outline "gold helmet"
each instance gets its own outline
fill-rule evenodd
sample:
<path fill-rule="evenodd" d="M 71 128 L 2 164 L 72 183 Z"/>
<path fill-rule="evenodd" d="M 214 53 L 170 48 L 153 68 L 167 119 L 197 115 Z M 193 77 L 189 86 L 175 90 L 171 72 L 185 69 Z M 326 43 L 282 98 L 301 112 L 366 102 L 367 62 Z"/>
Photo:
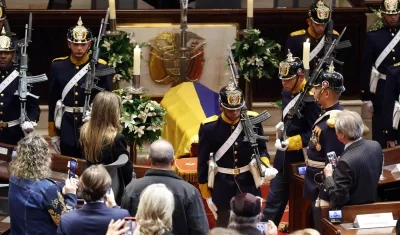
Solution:
<path fill-rule="evenodd" d="M 69 29 L 67 35 L 67 40 L 74 43 L 78 43 L 81 44 L 91 42 L 93 39 L 92 33 L 89 28 L 86 28 L 83 24 L 81 17 L 80 16 L 76 26 Z"/>
<path fill-rule="evenodd" d="M 0 38 L 0 51 L 4 51 L 9 52 L 15 51 L 15 49 L 13 45 L 13 43 L 10 38 L 6 34 L 4 27 L 3 27 Z"/>

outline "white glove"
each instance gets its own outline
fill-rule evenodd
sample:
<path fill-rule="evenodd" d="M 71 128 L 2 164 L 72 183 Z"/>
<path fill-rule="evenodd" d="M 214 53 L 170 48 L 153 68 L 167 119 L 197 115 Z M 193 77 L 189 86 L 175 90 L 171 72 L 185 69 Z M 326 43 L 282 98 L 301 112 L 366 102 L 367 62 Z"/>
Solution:
<path fill-rule="evenodd" d="M 22 129 L 25 135 L 25 136 L 34 131 L 34 127 L 38 126 L 37 125 L 36 122 L 26 121 L 21 125 L 21 127 Z"/>
<path fill-rule="evenodd" d="M 58 136 L 54 136 L 52 137 L 51 138 L 51 143 L 53 148 L 57 154 L 61 154 L 60 145 L 60 137 Z"/>
<path fill-rule="evenodd" d="M 370 112 L 372 115 L 374 111 L 373 104 L 371 101 L 363 101 L 363 104 L 366 104 L 367 107 L 369 112 Z"/>
<path fill-rule="evenodd" d="M 91 111 L 86 111 L 86 113 L 83 120 L 84 123 L 88 122 L 91 118 Z"/>
<path fill-rule="evenodd" d="M 206 200 L 208 207 L 213 214 L 215 219 L 216 221 L 218 217 L 217 213 L 217 209 L 218 210 L 215 204 L 213 203 L 212 198 L 212 197 L 208 198 Z"/>
<path fill-rule="evenodd" d="M 278 172 L 278 170 L 272 167 L 270 167 L 268 168 L 263 165 L 261 167 L 262 172 L 263 170 L 265 174 L 263 178 L 263 184 L 267 184 L 268 183 L 275 177 Z"/>
<path fill-rule="evenodd" d="M 288 140 L 285 140 L 281 142 L 280 139 L 276 139 L 275 146 L 278 150 L 282 151 L 286 151 L 286 148 L 287 150 L 289 144 Z"/>

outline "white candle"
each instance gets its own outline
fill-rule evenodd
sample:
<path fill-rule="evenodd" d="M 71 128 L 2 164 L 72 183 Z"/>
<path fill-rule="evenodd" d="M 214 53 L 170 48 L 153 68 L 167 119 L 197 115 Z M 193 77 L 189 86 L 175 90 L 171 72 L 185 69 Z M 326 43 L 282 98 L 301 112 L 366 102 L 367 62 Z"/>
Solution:
<path fill-rule="evenodd" d="M 137 45 L 134 50 L 134 59 L 133 64 L 134 62 L 133 70 L 133 74 L 136 75 L 140 75 L 140 70 L 141 54 L 141 50 L 138 45 Z"/>
<path fill-rule="evenodd" d="M 309 69 L 310 67 L 309 68 L 310 54 L 310 43 L 308 38 L 303 44 L 303 61 L 304 69 Z"/>
<path fill-rule="evenodd" d="M 115 4 L 115 0 L 109 0 L 109 1 L 110 17 L 108 18 L 112 19 L 116 19 L 116 11 Z"/>
<path fill-rule="evenodd" d="M 247 0 L 247 17 L 252 18 L 253 16 L 253 0 Z"/>

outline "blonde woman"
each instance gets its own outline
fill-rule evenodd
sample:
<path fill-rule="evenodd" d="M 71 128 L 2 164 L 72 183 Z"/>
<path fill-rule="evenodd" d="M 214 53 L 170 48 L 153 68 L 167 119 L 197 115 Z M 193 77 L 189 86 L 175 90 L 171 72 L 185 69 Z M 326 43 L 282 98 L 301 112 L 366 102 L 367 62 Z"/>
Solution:
<path fill-rule="evenodd" d="M 172 227 L 172 216 L 174 209 L 174 197 L 171 191 L 163 184 L 152 184 L 145 188 L 145 189 L 141 194 L 137 212 L 136 216 L 138 225 L 135 231 L 134 235 L 171 235 Z"/>
<path fill-rule="evenodd" d="M 22 139 L 18 144 L 16 151 L 17 155 L 10 163 L 10 170 L 11 174 L 9 182 L 9 193 L 8 193 L 11 224 L 11 233 L 20 235 L 29 234 L 56 234 L 57 228 L 62 214 L 75 208 L 77 200 L 76 195 L 77 183 L 75 179 L 67 179 L 64 184 L 55 182 L 49 178 L 51 174 L 51 157 L 49 154 L 49 150 L 46 140 L 32 133 Z"/>
<path fill-rule="evenodd" d="M 80 140 L 85 157 L 89 166 L 95 164 L 104 164 L 106 165 L 116 161 L 121 154 L 125 154 L 129 156 L 125 136 L 121 134 L 122 128 L 120 121 L 120 117 L 121 101 L 119 96 L 110 92 L 99 92 L 96 96 L 93 102 L 90 120 L 82 126 L 80 133 Z M 133 164 L 129 160 L 126 165 L 118 170 L 118 174 L 121 182 L 123 182 L 125 187 L 132 179 Z M 116 192 L 116 196 L 117 202 L 119 202 L 123 192 L 123 189 L 120 193 Z"/>

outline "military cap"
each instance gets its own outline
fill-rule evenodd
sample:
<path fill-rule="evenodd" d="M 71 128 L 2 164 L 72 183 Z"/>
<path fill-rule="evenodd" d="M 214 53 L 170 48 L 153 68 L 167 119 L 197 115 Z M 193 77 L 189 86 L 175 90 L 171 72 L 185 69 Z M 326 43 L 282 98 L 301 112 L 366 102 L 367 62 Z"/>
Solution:
<path fill-rule="evenodd" d="M 249 193 L 242 193 L 232 198 L 230 202 L 230 208 L 235 215 L 242 217 L 253 217 L 259 215 L 261 212 L 261 199 Z"/>
<path fill-rule="evenodd" d="M 288 52 L 287 58 L 285 61 L 281 61 L 279 65 L 279 78 L 282 80 L 287 80 L 291 79 L 296 76 L 303 71 L 303 63 L 301 59 L 297 57 L 293 57 L 293 56 L 289 49 Z"/>
<path fill-rule="evenodd" d="M 399 3 L 400 1 L 398 0 L 383 0 L 381 3 L 380 10 L 382 13 L 387 14 L 398 14 L 400 11 L 400 7 L 399 9 L 400 4 Z"/>
<path fill-rule="evenodd" d="M 338 92 L 343 92 L 345 91 L 344 82 L 343 76 L 339 73 L 334 70 L 333 61 L 327 70 L 321 72 L 318 76 L 316 80 L 312 85 L 316 87 L 330 88 L 331 89 Z"/>
<path fill-rule="evenodd" d="M 3 27 L 0 38 L 0 51 L 6 51 L 10 52 L 15 51 L 15 49 L 12 42 L 10 37 L 7 36 L 5 31 L 4 27 Z"/>
<path fill-rule="evenodd" d="M 308 15 L 311 19 L 314 22 L 318 24 L 326 24 L 330 21 L 330 17 L 331 13 L 330 12 L 330 8 L 326 5 L 324 4 L 322 0 L 320 0 L 316 3 L 312 4 L 308 13 Z"/>
<path fill-rule="evenodd" d="M 245 103 L 243 97 L 243 93 L 241 89 L 235 86 L 233 82 L 232 81 L 227 84 L 229 85 L 222 88 L 219 93 L 219 102 L 221 106 L 229 110 L 235 110 L 239 109 L 243 107 Z"/>
<path fill-rule="evenodd" d="M 83 24 L 81 17 L 80 16 L 76 26 L 68 29 L 67 38 L 68 41 L 75 43 L 81 44 L 91 42 L 93 39 L 92 33 L 90 29 L 85 27 Z"/>

